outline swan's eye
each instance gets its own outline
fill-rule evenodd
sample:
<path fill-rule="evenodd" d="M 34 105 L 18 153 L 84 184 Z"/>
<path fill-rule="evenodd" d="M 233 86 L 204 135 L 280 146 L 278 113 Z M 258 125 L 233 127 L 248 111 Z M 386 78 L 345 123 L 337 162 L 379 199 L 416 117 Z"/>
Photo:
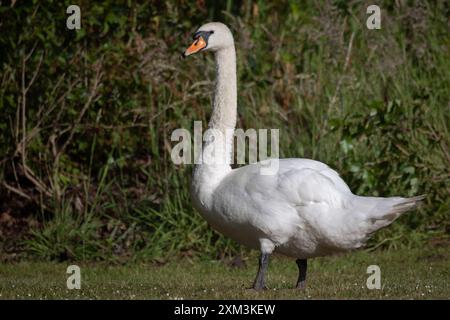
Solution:
<path fill-rule="evenodd" d="M 199 31 L 194 34 L 192 38 L 193 38 L 194 41 L 200 38 L 201 37 L 207 42 L 210 35 L 214 33 L 214 31 L 212 30 L 210 31 Z"/>

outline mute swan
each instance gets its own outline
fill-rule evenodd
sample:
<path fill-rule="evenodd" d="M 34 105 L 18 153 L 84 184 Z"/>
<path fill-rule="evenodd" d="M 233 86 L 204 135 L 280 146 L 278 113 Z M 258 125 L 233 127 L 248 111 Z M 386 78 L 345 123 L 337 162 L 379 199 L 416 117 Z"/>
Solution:
<path fill-rule="evenodd" d="M 195 207 L 214 229 L 238 242 L 251 248 L 260 250 L 259 267 L 253 286 L 256 291 L 266 288 L 264 278 L 268 265 L 269 257 L 274 251 L 295 258 L 299 269 L 299 274 L 296 287 L 300 289 L 305 286 L 307 266 L 307 259 L 353 249 L 363 246 L 373 232 L 390 224 L 404 212 L 414 208 L 423 197 L 404 198 L 400 197 L 365 197 L 354 195 L 336 172 L 323 163 L 307 159 L 280 159 L 277 173 L 272 175 L 260 175 L 261 163 L 252 164 L 235 169 L 230 168 L 230 152 L 217 140 L 205 136 L 202 156 L 214 160 L 195 165 L 191 187 L 192 200 Z M 236 58 L 233 36 L 227 26 L 221 23 L 213 22 L 201 26 L 193 36 L 194 41 L 182 55 L 185 57 L 201 51 L 211 51 L 215 53 L 216 73 L 216 80 L 212 114 L 209 127 L 226 135 L 225 131 L 235 129 L 237 111 Z M 233 139 L 228 136 L 225 140 L 225 147 L 232 147 Z M 213 147 L 221 152 L 206 154 L 208 147 Z"/>

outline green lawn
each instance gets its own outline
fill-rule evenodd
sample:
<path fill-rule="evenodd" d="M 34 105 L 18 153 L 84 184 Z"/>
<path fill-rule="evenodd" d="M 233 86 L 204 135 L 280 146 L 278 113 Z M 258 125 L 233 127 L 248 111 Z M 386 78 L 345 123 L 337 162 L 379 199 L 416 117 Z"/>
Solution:
<path fill-rule="evenodd" d="M 229 263 L 221 261 L 190 260 L 186 259 L 170 262 L 161 266 L 153 264 L 134 264 L 123 266 L 108 266 L 104 264 L 94 264 L 80 263 L 82 280 L 82 290 L 67 290 L 66 285 L 66 269 L 69 264 L 60 263 L 26 262 L 15 264 L 5 264 L 0 266 L 0 299 L 173 299 L 350 299 L 430 299 L 435 298 L 446 299 L 450 297 L 449 278 L 450 274 L 449 247 L 394 251 L 374 252 L 359 251 L 343 255 L 310 260 L 308 285 L 305 291 L 292 290 L 297 274 L 296 266 L 293 260 L 278 256 L 273 257 L 270 264 L 268 278 L 268 291 L 256 292 L 246 289 L 252 282 L 256 269 L 256 259 L 245 259 L 246 266 L 232 268 Z M 367 275 L 366 270 L 369 265 L 378 265 L 381 270 L 381 290 L 369 290 L 366 286 Z"/>

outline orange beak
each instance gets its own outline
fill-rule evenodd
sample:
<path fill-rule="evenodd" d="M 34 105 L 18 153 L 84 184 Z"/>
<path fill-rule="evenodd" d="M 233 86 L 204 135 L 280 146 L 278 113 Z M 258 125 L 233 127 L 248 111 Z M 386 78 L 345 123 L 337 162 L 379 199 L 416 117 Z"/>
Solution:
<path fill-rule="evenodd" d="M 206 47 L 207 44 L 206 44 L 205 40 L 201 37 L 200 37 L 194 41 L 185 51 L 183 55 L 185 57 L 186 57 L 193 54 L 198 52 L 202 49 Z"/>

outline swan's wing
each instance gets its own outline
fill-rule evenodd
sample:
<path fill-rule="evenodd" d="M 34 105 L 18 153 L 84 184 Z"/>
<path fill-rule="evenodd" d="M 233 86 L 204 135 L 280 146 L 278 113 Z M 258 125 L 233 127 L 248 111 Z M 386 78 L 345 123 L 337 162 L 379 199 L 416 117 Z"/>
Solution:
<path fill-rule="evenodd" d="M 265 176 L 260 173 L 257 166 L 248 166 L 240 168 L 238 173 L 239 175 L 240 185 L 245 184 L 245 192 L 253 198 L 264 199 L 275 201 L 284 201 L 288 204 L 295 207 L 302 207 L 315 204 L 323 204 L 333 208 L 343 208 L 349 200 L 349 196 L 353 195 L 347 185 L 337 173 L 326 165 L 320 162 L 307 159 L 282 159 L 279 163 L 279 170 L 274 176 Z"/>
<path fill-rule="evenodd" d="M 351 201 L 353 195 L 348 187 L 336 172 L 323 163 L 306 159 L 281 159 L 279 163 L 279 171 L 273 175 L 261 175 L 261 164 L 255 164 L 235 169 L 221 184 L 215 193 L 215 209 L 229 221 L 238 222 L 244 225 L 249 224 L 257 228 L 276 243 L 284 243 L 294 235 L 301 238 L 306 244 L 314 242 L 311 238 L 332 238 L 339 237 L 342 214 Z"/>

